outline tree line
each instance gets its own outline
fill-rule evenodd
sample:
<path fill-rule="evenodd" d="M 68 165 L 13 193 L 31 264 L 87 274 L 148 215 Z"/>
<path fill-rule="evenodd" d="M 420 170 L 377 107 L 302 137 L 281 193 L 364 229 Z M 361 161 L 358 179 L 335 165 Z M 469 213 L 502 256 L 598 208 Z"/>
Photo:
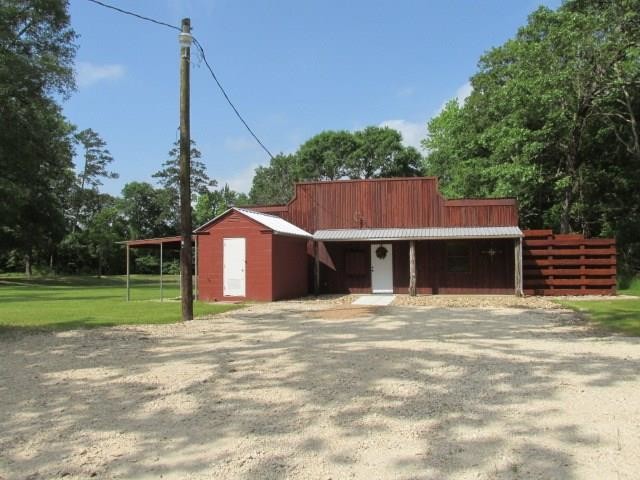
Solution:
<path fill-rule="evenodd" d="M 161 169 L 153 175 L 158 185 L 133 181 L 125 185 L 120 196 L 115 197 L 100 190 L 104 180 L 119 177 L 109 169 L 113 159 L 101 135 L 89 128 L 81 130 L 66 119 L 58 102 L 69 98 L 75 89 L 73 69 L 77 35 L 71 28 L 67 2 L 46 0 L 4 0 L 0 6 L 0 271 L 22 269 L 30 275 L 35 265 L 40 271 L 64 272 L 121 273 L 124 269 L 122 250 L 116 242 L 128 239 L 173 235 L 178 232 L 178 148 L 174 145 Z M 194 143 L 192 151 L 192 189 L 194 193 L 194 222 L 203 222 L 219 213 L 229 204 L 247 201 L 246 197 L 226 187 L 220 188 L 208 176 L 200 153 Z M 140 255 L 137 260 L 142 271 L 158 260 L 152 255 Z"/>
<path fill-rule="evenodd" d="M 236 192 L 210 178 L 195 143 L 191 150 L 194 224 L 204 223 L 231 205 L 280 204 L 290 201 L 296 181 L 436 175 L 446 197 L 517 197 L 522 228 L 552 228 L 559 232 L 577 231 L 589 236 L 616 236 L 622 270 L 633 274 L 640 266 L 640 85 L 640 0 L 566 0 L 558 9 L 538 8 L 512 38 L 481 56 L 476 73 L 471 77 L 472 93 L 463 103 L 452 101 L 426 125 L 425 155 L 403 144 L 400 133 L 387 127 L 367 127 L 358 131 L 324 131 L 306 141 L 294 153 L 277 155 L 266 165 L 256 169 L 249 195 Z M 125 268 L 119 240 L 174 235 L 178 233 L 178 146 L 174 144 L 160 170 L 153 175 L 156 183 L 128 182 L 118 197 L 101 192 L 102 182 L 118 175 L 110 169 L 113 159 L 99 133 L 73 126 L 63 115 L 57 99 L 66 99 L 74 92 L 73 64 L 76 36 L 70 25 L 67 2 L 46 0 L 4 0 L 0 8 L 0 270 L 31 269 L 33 265 L 59 272 L 120 273 Z M 156 269 L 154 255 L 140 255 L 137 259 L 139 269 Z"/>
<path fill-rule="evenodd" d="M 293 196 L 293 186 L 295 182 L 325 180 L 411 176 L 418 176 L 422 174 L 422 155 L 414 148 L 403 145 L 401 134 L 395 130 L 385 127 L 370 126 L 358 131 L 324 131 L 303 143 L 294 154 L 280 154 L 274 157 L 267 166 L 260 166 L 255 171 L 249 197 L 251 204 L 286 204 Z"/>
<path fill-rule="evenodd" d="M 640 267 L 640 111 L 640 0 L 568 0 L 555 10 L 539 7 L 513 38 L 483 55 L 471 80 L 472 93 L 462 105 L 453 100 L 428 125 L 429 135 L 423 146 L 429 151 L 425 161 L 425 172 L 440 177 L 444 194 L 454 197 L 515 196 L 519 203 L 521 226 L 525 228 L 552 228 L 559 233 L 580 232 L 588 236 L 616 237 L 622 270 L 632 273 Z"/>

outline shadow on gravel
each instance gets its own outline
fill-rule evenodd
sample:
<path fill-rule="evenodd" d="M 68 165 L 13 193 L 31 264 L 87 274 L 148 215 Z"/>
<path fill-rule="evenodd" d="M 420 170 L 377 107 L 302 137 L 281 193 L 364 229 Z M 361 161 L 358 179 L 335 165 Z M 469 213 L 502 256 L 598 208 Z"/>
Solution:
<path fill-rule="evenodd" d="M 329 438 L 309 433 L 321 417 L 334 436 L 364 442 L 373 435 L 389 434 L 389 424 L 399 420 L 425 426 L 417 435 L 422 448 L 420 455 L 394 453 L 388 461 L 400 472 L 415 472 L 423 478 L 444 478 L 470 470 L 485 471 L 484 463 L 509 447 L 514 438 L 521 441 L 510 464 L 491 467 L 495 478 L 575 478 L 574 460 L 562 446 L 599 442 L 583 435 L 579 424 L 567 424 L 550 432 L 541 421 L 546 412 L 522 412 L 513 423 L 504 417 L 505 409 L 516 409 L 525 402 L 555 397 L 559 378 L 570 374 L 586 384 L 604 387 L 637 380 L 640 362 L 613 355 L 579 355 L 554 351 L 554 345 L 589 339 L 588 331 L 551 327 L 550 314 L 534 311 L 515 313 L 470 309 L 368 308 L 351 317 L 328 307 L 324 314 L 282 304 L 264 314 L 241 310 L 206 323 L 175 327 L 170 335 L 153 335 L 153 328 L 108 329 L 0 338 L 0 478 L 47 478 L 66 475 L 107 477 L 214 475 L 226 467 L 239 478 L 288 478 L 305 471 L 299 455 L 318 455 L 327 469 L 351 467 L 360 461 L 357 451 L 332 452 Z M 238 438 L 268 447 L 242 460 L 237 457 Z M 297 444 L 288 450 L 277 445 L 285 434 L 294 434 Z M 556 448 L 534 442 L 538 434 L 554 438 L 561 446 Z M 120 444 L 107 454 L 99 450 L 115 436 Z M 484 427 L 498 425 L 499 434 L 482 435 Z M 553 312 L 570 324 L 573 317 L 565 313 Z M 637 339 L 615 338 L 617 342 L 640 344 Z M 395 391 L 381 388 L 389 383 L 398 386 Z M 460 434 L 477 430 L 479 436 Z"/>

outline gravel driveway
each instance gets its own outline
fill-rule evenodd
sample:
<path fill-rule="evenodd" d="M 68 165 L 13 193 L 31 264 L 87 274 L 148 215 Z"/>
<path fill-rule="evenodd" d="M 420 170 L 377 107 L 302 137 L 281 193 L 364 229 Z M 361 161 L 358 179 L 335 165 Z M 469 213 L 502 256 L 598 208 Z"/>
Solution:
<path fill-rule="evenodd" d="M 636 479 L 640 470 L 640 343 L 638 338 L 599 335 L 578 322 L 572 314 L 558 310 L 418 307 L 352 307 L 342 305 L 286 302 L 268 305 L 257 305 L 207 320 L 175 325 L 86 330 L 49 334 L 5 336 L 0 339 L 0 479 L 85 478 L 378 479 Z"/>

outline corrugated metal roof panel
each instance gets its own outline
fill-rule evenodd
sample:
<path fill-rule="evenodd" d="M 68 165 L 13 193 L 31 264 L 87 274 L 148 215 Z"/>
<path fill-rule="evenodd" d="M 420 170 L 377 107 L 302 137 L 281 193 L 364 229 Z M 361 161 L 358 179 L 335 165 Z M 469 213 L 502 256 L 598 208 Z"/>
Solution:
<path fill-rule="evenodd" d="M 232 209 L 241 213 L 279 234 L 303 237 L 312 238 L 312 235 L 304 230 L 277 216 L 254 211 L 248 209 L 233 207 Z"/>
<path fill-rule="evenodd" d="M 518 238 L 524 236 L 517 226 L 507 227 L 453 227 L 441 228 L 437 227 L 429 228 L 399 228 L 377 229 L 349 229 L 317 230 L 313 236 L 314 240 L 323 241 L 346 241 L 357 240 L 364 241 L 416 239 L 441 239 L 506 238 Z"/>

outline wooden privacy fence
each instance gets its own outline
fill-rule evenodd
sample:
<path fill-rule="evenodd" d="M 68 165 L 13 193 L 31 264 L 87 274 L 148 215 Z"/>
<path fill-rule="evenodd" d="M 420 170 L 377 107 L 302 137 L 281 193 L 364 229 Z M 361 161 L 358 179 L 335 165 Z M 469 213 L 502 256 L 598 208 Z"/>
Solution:
<path fill-rule="evenodd" d="M 616 291 L 616 253 L 615 240 L 598 238 L 586 239 L 579 234 L 554 235 L 551 230 L 525 230 L 523 244 L 523 261 L 524 291 L 525 295 L 614 295 Z"/>

